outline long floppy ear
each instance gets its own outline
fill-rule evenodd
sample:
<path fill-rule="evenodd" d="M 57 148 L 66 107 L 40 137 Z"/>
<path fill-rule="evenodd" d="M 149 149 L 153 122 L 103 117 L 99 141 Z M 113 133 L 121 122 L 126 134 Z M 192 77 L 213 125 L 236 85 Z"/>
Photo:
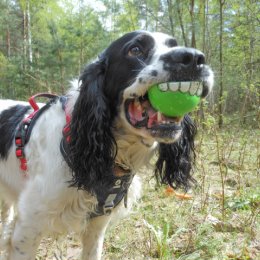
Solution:
<path fill-rule="evenodd" d="M 116 152 L 116 144 L 111 129 L 112 125 L 111 110 L 108 105 L 108 101 L 104 93 L 104 84 L 106 68 L 106 59 L 99 60 L 87 66 L 80 78 L 82 82 L 79 95 L 73 110 L 70 129 L 69 156 L 72 165 L 73 175 L 72 186 L 73 186 L 93 192 L 100 190 L 103 186 L 111 183 L 113 179 L 113 164 Z"/>
<path fill-rule="evenodd" d="M 159 148 L 159 156 L 156 165 L 155 173 L 157 180 L 163 184 L 168 184 L 174 188 L 181 187 L 187 190 L 191 183 L 195 181 L 191 176 L 191 172 L 193 164 L 195 160 L 194 140 L 197 130 L 197 129 L 194 123 L 187 114 L 182 121 L 182 126 L 183 128 L 181 136 L 177 141 L 171 144 L 166 144 L 160 143 Z"/>

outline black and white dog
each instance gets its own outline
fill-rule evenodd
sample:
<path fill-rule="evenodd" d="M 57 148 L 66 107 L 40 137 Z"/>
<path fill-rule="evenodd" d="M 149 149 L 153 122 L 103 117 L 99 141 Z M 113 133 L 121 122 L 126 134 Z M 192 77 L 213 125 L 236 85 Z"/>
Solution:
<path fill-rule="evenodd" d="M 136 31 L 127 34 L 115 41 L 92 63 L 87 66 L 77 82 L 73 82 L 73 86 L 64 97 L 58 97 L 49 102 L 49 108 L 44 111 L 35 123 L 30 138 L 24 147 L 27 163 L 27 171 L 20 170 L 20 162 L 16 156 L 15 135 L 21 121 L 31 112 L 29 106 L 6 100 L 1 101 L 0 130 L 0 182 L 1 196 L 11 208 L 13 204 L 18 217 L 3 232 L 10 232 L 7 260 L 34 260 L 41 238 L 54 232 L 61 233 L 68 231 L 78 232 L 82 238 L 82 260 L 97 260 L 101 259 L 103 241 L 105 232 L 110 223 L 118 220 L 130 210 L 132 205 L 140 196 L 141 187 L 139 178 L 135 175 L 142 166 L 148 165 L 151 157 L 157 154 L 157 161 L 154 167 L 155 175 L 160 182 L 174 186 L 187 188 L 193 180 L 190 173 L 194 159 L 194 139 L 196 128 L 189 116 L 179 117 L 168 117 L 153 109 L 147 97 L 147 92 L 150 87 L 156 84 L 166 83 L 170 86 L 177 82 L 182 91 L 192 91 L 193 82 L 203 83 L 202 97 L 206 97 L 213 85 L 213 74 L 210 68 L 206 65 L 203 53 L 195 49 L 177 46 L 176 40 L 169 35 L 142 31 Z M 187 87 L 187 81 L 191 87 Z"/>

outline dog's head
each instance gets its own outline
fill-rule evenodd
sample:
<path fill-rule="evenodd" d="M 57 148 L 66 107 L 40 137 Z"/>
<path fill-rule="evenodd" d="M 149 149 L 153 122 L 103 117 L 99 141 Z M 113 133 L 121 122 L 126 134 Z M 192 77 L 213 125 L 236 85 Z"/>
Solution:
<path fill-rule="evenodd" d="M 80 78 L 81 85 L 80 94 L 73 109 L 71 128 L 71 156 L 75 166 L 74 181 L 76 186 L 90 189 L 98 181 L 105 182 L 113 177 L 113 168 L 116 151 L 116 141 L 113 134 L 113 129 L 116 121 L 120 120 L 127 131 L 142 138 L 157 141 L 159 145 L 159 156 L 156 165 L 157 176 L 164 183 L 186 186 L 191 178 L 190 173 L 192 162 L 194 158 L 193 152 L 194 148 L 193 140 L 197 129 L 188 115 L 181 117 L 168 117 L 155 110 L 151 105 L 147 97 L 147 92 L 149 88 L 156 84 L 168 83 L 173 86 L 177 82 L 182 91 L 191 92 L 195 90 L 190 87 L 192 82 L 200 82 L 203 86 L 201 96 L 205 97 L 211 89 L 213 84 L 213 74 L 211 70 L 205 63 L 204 54 L 196 49 L 179 47 L 175 39 L 168 35 L 160 33 L 151 33 L 144 31 L 136 31 L 125 35 L 114 42 L 105 50 L 100 55 L 98 59 L 86 67 Z M 86 170 L 90 176 L 86 177 Z"/>

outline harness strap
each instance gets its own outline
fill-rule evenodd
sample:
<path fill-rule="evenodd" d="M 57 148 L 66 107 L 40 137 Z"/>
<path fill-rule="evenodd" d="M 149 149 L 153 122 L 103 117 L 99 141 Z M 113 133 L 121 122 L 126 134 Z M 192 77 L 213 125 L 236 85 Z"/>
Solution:
<path fill-rule="evenodd" d="M 127 194 L 129 187 L 132 182 L 134 175 L 129 167 L 125 165 L 116 162 L 114 166 L 114 180 L 111 186 L 104 190 L 100 191 L 100 194 L 96 194 L 98 198 L 98 203 L 96 207 L 95 212 L 90 213 L 90 218 L 106 215 L 110 215 L 113 209 L 117 207 L 124 198 L 124 206 L 127 207 Z M 66 108 L 67 97 L 60 97 L 60 101 L 62 104 L 63 110 L 65 111 L 66 123 L 65 127 L 63 129 L 63 137 L 60 144 L 60 151 L 69 167 L 73 170 L 73 166 L 69 156 L 70 129 L 71 117 Z"/>
<path fill-rule="evenodd" d="M 122 174 L 123 171 L 124 175 L 120 176 L 115 175 L 114 182 L 111 188 L 107 190 L 103 191 L 102 190 L 103 194 L 102 199 L 99 199 L 98 204 L 94 212 L 90 214 L 90 218 L 92 218 L 105 215 L 110 215 L 113 209 L 117 207 L 123 199 L 125 208 L 127 208 L 127 195 L 130 184 L 131 185 L 134 175 L 129 168 L 129 170 L 125 171 L 119 164 L 115 164 L 114 171 L 114 172 L 118 172 L 118 171 Z"/>
<path fill-rule="evenodd" d="M 70 128 L 71 116 L 67 110 L 66 104 L 68 98 L 65 96 L 58 97 L 57 95 L 53 95 L 48 93 L 41 93 L 30 97 L 29 102 L 34 111 L 21 122 L 16 132 L 15 138 L 16 150 L 16 155 L 20 162 L 20 166 L 21 170 L 26 171 L 27 169 L 27 162 L 24 150 L 25 146 L 28 142 L 30 138 L 32 130 L 36 122 L 41 115 L 59 98 L 62 105 L 63 110 L 65 111 L 66 123 L 63 129 L 63 137 L 60 144 L 60 150 L 65 160 L 69 167 L 73 170 L 73 167 L 69 157 L 68 148 L 69 150 L 70 134 Z M 120 202 L 124 199 L 124 204 L 127 208 L 127 194 L 129 187 L 132 182 L 134 175 L 129 167 L 125 165 L 116 162 L 114 166 L 114 181 L 111 186 L 104 190 L 100 191 L 100 194 L 97 194 L 98 200 L 98 204 L 95 211 L 90 216 L 90 218 L 111 214 L 112 210 L 118 206 Z M 40 109 L 35 100 L 35 99 L 39 97 L 43 97 L 51 99 L 48 103 L 41 108 Z"/>
<path fill-rule="evenodd" d="M 45 93 L 41 93 L 33 96 L 29 98 L 29 102 L 34 111 L 21 122 L 16 132 L 15 137 L 16 152 L 16 156 L 20 161 L 20 168 L 23 172 L 27 170 L 27 161 L 24 150 L 25 146 L 28 142 L 30 138 L 32 130 L 36 122 L 41 115 L 51 106 L 58 96 L 53 94 Z M 35 100 L 35 99 L 39 97 L 43 97 L 51 99 L 48 103 L 41 108 L 40 109 Z"/>

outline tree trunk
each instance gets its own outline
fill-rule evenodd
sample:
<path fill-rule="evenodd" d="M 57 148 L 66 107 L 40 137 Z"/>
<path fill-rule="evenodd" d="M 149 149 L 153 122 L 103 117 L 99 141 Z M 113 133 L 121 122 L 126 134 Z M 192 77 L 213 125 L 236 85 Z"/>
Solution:
<path fill-rule="evenodd" d="M 147 1 L 145 1 L 145 29 L 148 30 L 148 10 Z"/>
<path fill-rule="evenodd" d="M 206 0 L 203 0 L 202 2 L 201 0 L 200 11 L 202 14 L 202 18 L 201 22 L 202 26 L 202 49 L 203 53 L 205 53 L 206 45 Z M 204 104 L 204 100 L 201 100 L 200 105 L 197 116 L 198 116 L 200 124 L 202 124 L 203 123 L 205 119 Z"/>
<path fill-rule="evenodd" d="M 190 2 L 190 11 L 189 9 L 191 20 L 192 30 L 191 43 L 191 47 L 196 48 L 196 37 L 195 26 L 194 11 L 194 6 L 195 2 L 196 1 L 192 0 Z"/>
<path fill-rule="evenodd" d="M 83 11 L 81 10 L 85 10 L 83 8 L 83 3 L 81 0 L 79 3 L 79 17 L 80 21 L 79 19 L 80 34 L 80 38 L 79 55 L 79 63 L 78 74 L 80 74 L 84 61 L 84 54 L 83 56 L 84 50 L 84 46 L 85 48 L 84 44 L 83 29 Z"/>
<path fill-rule="evenodd" d="M 7 57 L 10 58 L 11 54 L 11 44 L 10 33 L 9 26 L 7 26 L 6 35 L 6 45 Z"/>
<path fill-rule="evenodd" d="M 206 45 L 206 25 L 207 21 L 206 14 L 206 0 L 202 0 L 204 1 L 201 1 L 201 8 L 200 8 L 202 11 L 202 49 L 203 53 L 205 53 Z"/>
<path fill-rule="evenodd" d="M 30 64 L 30 69 L 32 69 L 33 56 L 32 47 L 32 42 L 31 25 L 31 21 L 30 10 L 30 6 L 29 1 L 26 1 L 26 9 L 27 25 L 27 36 L 28 44 L 27 42 L 28 48 L 28 56 Z"/>
<path fill-rule="evenodd" d="M 245 60 L 247 60 L 246 73 L 246 77 L 247 87 L 244 98 L 242 108 L 240 113 L 240 117 L 242 120 L 242 124 L 246 124 L 246 120 L 247 116 L 246 115 L 248 110 L 252 107 L 252 103 L 250 101 L 250 87 L 252 83 L 253 71 L 253 64 L 254 44 L 254 40 L 255 42 L 254 35 L 254 28 L 253 28 L 250 16 L 251 9 L 249 7 L 248 9 L 248 13 L 247 20 L 249 36 L 249 52 L 248 50 L 244 52 L 245 54 Z M 250 1 L 250 4 L 252 4 L 252 1 Z"/>
<path fill-rule="evenodd" d="M 186 36 L 184 27 L 182 17 L 182 13 L 180 8 L 180 4 L 179 0 L 176 0 L 177 10 L 179 20 L 182 34 L 183 39 L 184 43 L 184 44 L 187 48 L 188 44 Z"/>
<path fill-rule="evenodd" d="M 60 74 L 60 89 L 63 94 L 65 93 L 64 80 L 65 72 L 64 63 L 63 65 L 63 60 L 62 49 L 59 48 L 58 51 L 59 68 Z"/>
<path fill-rule="evenodd" d="M 27 32 L 27 25 L 26 12 L 24 9 L 23 14 L 23 66 L 22 64 L 23 70 L 26 70 L 27 66 L 26 64 L 27 56 L 27 35 L 26 30 Z"/>
<path fill-rule="evenodd" d="M 168 7 L 168 11 L 170 24 L 171 31 L 171 35 L 174 36 L 175 32 L 174 34 L 174 30 L 173 15 L 173 9 L 172 0 L 167 0 Z"/>
<path fill-rule="evenodd" d="M 27 68 L 27 63 L 29 62 L 30 65 L 29 68 L 32 69 L 32 63 L 33 59 L 32 46 L 31 26 L 30 11 L 30 5 L 29 0 L 26 0 L 23 5 L 22 3 L 23 15 L 23 61 L 23 69 L 26 70 Z"/>
<path fill-rule="evenodd" d="M 219 87 L 219 91 L 218 110 L 218 124 L 219 128 L 222 128 L 223 124 L 223 49 L 222 51 L 223 47 L 223 7 L 225 3 L 225 0 L 219 0 L 219 7 L 220 19 L 219 38 L 219 63 L 220 69 L 219 74 L 220 78 Z"/>

